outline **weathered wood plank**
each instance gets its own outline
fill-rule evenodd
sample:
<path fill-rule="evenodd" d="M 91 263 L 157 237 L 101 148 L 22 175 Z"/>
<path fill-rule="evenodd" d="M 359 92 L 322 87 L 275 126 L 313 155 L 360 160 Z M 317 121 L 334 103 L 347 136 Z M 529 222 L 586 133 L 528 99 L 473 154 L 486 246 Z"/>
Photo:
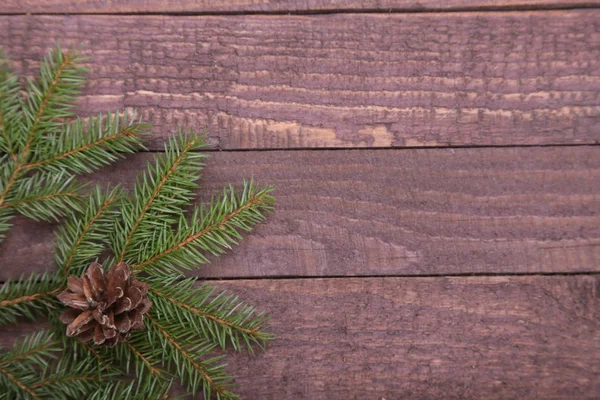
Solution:
<path fill-rule="evenodd" d="M 312 279 L 217 282 L 219 286 L 229 289 L 272 314 L 272 331 L 278 336 L 266 353 L 253 356 L 238 353 L 229 358 L 231 371 L 238 379 L 240 394 L 247 399 L 425 399 L 434 398 L 457 399 L 597 399 L 600 382 L 600 280 L 597 276 L 539 277 Z M 7 343 L 19 332 L 12 329 L 0 336 L 0 341 Z"/>
<path fill-rule="evenodd" d="M 0 43 L 26 71 L 33 71 L 42 53 L 58 39 L 65 43 L 83 43 L 90 58 L 91 78 L 80 106 L 83 114 L 128 106 L 140 108 L 146 120 L 156 126 L 151 148 L 161 150 L 163 138 L 173 132 L 177 125 L 198 129 L 207 128 L 214 143 L 222 149 L 332 147 L 384 147 L 600 143 L 600 72 L 597 61 L 600 57 L 600 10 L 552 12 L 412 14 L 403 15 L 355 14 L 307 16 L 236 16 L 218 17 L 142 16 L 0 16 Z"/>
<path fill-rule="evenodd" d="M 218 258 L 212 265 L 203 267 L 199 274 L 206 277 L 324 276 L 553 272 L 600 271 L 600 146 L 580 147 L 453 149 L 232 152 L 214 153 L 205 170 L 201 195 L 204 200 L 228 183 L 237 183 L 252 176 L 260 183 L 276 185 L 277 211 L 229 255 Z M 2 264 L 0 279 L 43 268 L 51 265 L 51 226 L 20 220 L 0 249 Z M 141 154 L 94 177 L 97 182 L 132 185 L 135 176 L 151 158 L 151 154 Z"/>
<path fill-rule="evenodd" d="M 166 2 L 162 0 L 122 0 L 115 2 L 111 1 L 69 0 L 6 0 L 2 10 L 3 13 L 140 13 L 148 12 L 161 13 L 195 12 L 202 13 L 235 12 L 287 12 L 351 10 L 411 11 L 466 9 L 503 9 L 535 7 L 577 7 L 598 4 L 598 0 L 255 0 L 251 1 L 245 0 L 173 0 Z"/>

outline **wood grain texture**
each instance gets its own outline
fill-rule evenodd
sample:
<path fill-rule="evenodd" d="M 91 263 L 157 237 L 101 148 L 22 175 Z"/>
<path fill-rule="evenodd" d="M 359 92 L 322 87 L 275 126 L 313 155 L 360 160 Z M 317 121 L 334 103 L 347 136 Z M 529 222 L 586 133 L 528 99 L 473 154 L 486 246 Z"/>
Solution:
<path fill-rule="evenodd" d="M 206 277 L 331 276 L 565 272 L 600 271 L 600 146 L 581 147 L 377 150 L 234 152 L 213 153 L 202 179 L 201 199 L 206 200 L 228 183 L 237 183 L 252 176 L 260 183 L 276 185 L 277 206 L 267 223 L 248 235 L 232 253 L 219 258 L 197 273 Z M 0 280 L 51 266 L 51 226 L 19 220 L 0 248 L 1 265 Z M 95 176 L 95 182 L 132 185 L 135 176 L 151 158 L 151 154 L 140 154 Z"/>
<path fill-rule="evenodd" d="M 251 356 L 242 353 L 229 356 L 229 369 L 237 378 L 240 393 L 244 399 L 433 399 L 597 399 L 600 388 L 600 281 L 598 276 L 541 277 L 526 277 L 305 279 L 217 282 L 218 286 L 229 289 L 259 307 L 268 309 L 272 316 L 271 325 L 277 339 L 269 345 L 267 353 Z M 10 327 L 0 337 L 0 341 L 7 344 L 23 330 L 23 325 L 17 329 Z"/>
<path fill-rule="evenodd" d="M 136 107 L 155 128 L 151 148 L 161 150 L 163 139 L 179 125 L 200 130 L 207 127 L 214 144 L 223 149 L 335 147 L 387 147 L 600 143 L 600 10 L 554 12 L 410 14 L 358 14 L 299 16 L 228 16 L 222 17 L 136 16 L 0 16 L 0 43 L 26 73 L 34 71 L 43 52 L 56 41 L 84 44 L 92 73 L 79 107 L 84 115 L 113 108 Z"/>
<path fill-rule="evenodd" d="M 188 12 L 192 13 L 269 12 L 292 12 L 350 10 L 379 10 L 383 12 L 396 11 L 416 11 L 439 10 L 468 9 L 518 9 L 532 7 L 579 7 L 599 4 L 598 0 L 249 0 L 129 0 L 110 1 L 82 0 L 6 0 L 1 11 L 5 13 L 158 13 L 171 13 Z"/>

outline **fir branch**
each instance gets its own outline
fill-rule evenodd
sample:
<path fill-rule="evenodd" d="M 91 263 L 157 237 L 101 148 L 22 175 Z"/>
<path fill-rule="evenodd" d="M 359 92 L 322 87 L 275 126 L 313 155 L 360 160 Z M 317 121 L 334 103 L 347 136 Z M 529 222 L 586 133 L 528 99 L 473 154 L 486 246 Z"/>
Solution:
<path fill-rule="evenodd" d="M 159 323 L 155 318 L 148 316 L 149 325 L 148 327 L 149 343 L 158 343 L 163 349 L 163 356 L 167 357 L 166 364 L 175 366 L 176 375 L 194 396 L 200 389 L 200 385 L 205 399 L 209 399 L 214 394 L 217 400 L 224 399 L 236 399 L 239 397 L 227 389 L 233 379 L 224 372 L 224 365 L 215 365 L 215 363 L 223 357 L 216 357 L 201 362 L 197 360 L 212 350 L 214 345 L 206 342 L 199 341 L 196 335 L 180 324 L 168 324 Z"/>
<path fill-rule="evenodd" d="M 16 139 L 14 146 L 11 145 L 11 150 L 15 156 L 8 164 L 10 172 L 3 186 L 0 196 L 0 207 L 4 204 L 14 186 L 25 171 L 25 165 L 28 161 L 32 144 L 44 133 L 54 132 L 58 127 L 63 126 L 59 119 L 73 116 L 70 111 L 73 107 L 74 96 L 84 80 L 83 74 L 84 68 L 79 67 L 76 63 L 81 60 L 75 52 L 71 50 L 63 55 L 59 45 L 54 51 L 53 49 L 41 64 L 40 75 L 36 82 L 29 80 L 29 84 L 27 100 L 22 103 L 20 108 L 22 119 L 16 119 L 19 123 L 14 127 Z"/>
<path fill-rule="evenodd" d="M 0 209 L 10 208 L 14 209 L 23 215 L 34 220 L 53 221 L 58 221 L 59 218 L 73 211 L 77 212 L 81 210 L 81 203 L 79 194 L 84 185 L 77 184 L 74 177 L 64 172 L 57 172 L 53 174 L 47 173 L 38 173 L 18 180 L 4 203 L 0 205 Z"/>
<path fill-rule="evenodd" d="M 131 343 L 127 342 L 125 344 L 134 354 L 138 359 L 142 361 L 143 365 L 144 363 L 146 367 L 153 375 L 161 376 L 162 372 L 151 363 L 147 357 L 146 357 L 135 348 Z M 136 375 L 139 376 L 139 374 Z"/>
<path fill-rule="evenodd" d="M 100 376 L 94 364 L 90 364 L 86 359 L 76 363 L 67 362 L 63 359 L 49 364 L 43 369 L 38 382 L 30 387 L 43 398 L 63 399 L 65 400 L 78 398 L 82 398 L 103 386 L 103 380 L 109 380 L 117 377 L 114 372 L 105 372 Z"/>
<path fill-rule="evenodd" d="M 54 132 L 62 127 L 61 119 L 73 117 L 72 112 L 74 101 L 85 79 L 84 75 L 85 69 L 77 64 L 82 60 L 74 49 L 70 49 L 64 54 L 58 44 L 55 49 L 51 50 L 40 66 L 40 73 L 36 81 L 28 80 L 27 99 L 22 110 L 25 117 L 23 129 L 25 143 L 22 148 L 22 156 L 26 159 L 33 144 L 41 132 L 48 133 Z"/>
<path fill-rule="evenodd" d="M 47 358 L 44 357 L 56 357 L 55 353 L 60 350 L 56 345 L 53 335 L 45 330 L 41 330 L 34 334 L 28 335 L 20 342 L 15 343 L 10 351 L 1 356 L 0 357 L 0 367 L 4 367 L 20 360 L 25 360 L 30 363 L 35 364 L 43 364 Z"/>
<path fill-rule="evenodd" d="M 124 381 L 111 382 L 100 388 L 89 396 L 87 400 L 105 400 L 109 399 L 130 400 L 143 400 L 166 399 L 173 381 L 148 378 L 134 380 L 130 382 Z"/>
<path fill-rule="evenodd" d="M 37 389 L 45 387 L 54 385 L 58 383 L 69 383 L 81 381 L 99 381 L 99 378 L 95 376 L 81 375 L 73 376 L 66 377 L 60 376 L 58 377 L 48 378 L 43 381 L 36 384 L 31 387 L 33 389 Z"/>
<path fill-rule="evenodd" d="M 191 224 L 184 216 L 180 217 L 175 231 L 164 228 L 152 236 L 139 251 L 132 269 L 138 272 L 142 270 L 170 274 L 175 274 L 179 272 L 178 268 L 189 269 L 197 267 L 199 263 L 209 262 L 206 253 L 218 255 L 231 248 L 231 244 L 235 244 L 241 238 L 240 231 L 250 231 L 254 225 L 264 220 L 264 212 L 272 209 L 275 200 L 270 194 L 273 188 L 269 187 L 260 190 L 251 182 L 245 182 L 240 195 L 232 187 L 224 191 L 222 198 L 213 198 L 209 206 L 200 206 L 195 208 L 191 218 Z"/>
<path fill-rule="evenodd" d="M 149 378 L 162 380 L 167 379 L 168 375 L 166 371 L 162 370 L 160 367 L 162 359 L 162 349 L 154 344 L 148 342 L 148 332 L 136 331 L 131 336 L 127 342 L 120 343 L 109 351 L 110 356 L 119 362 L 126 374 L 132 374 L 138 379 L 144 379 Z"/>
<path fill-rule="evenodd" d="M 204 165 L 202 161 L 207 155 L 194 151 L 206 147 L 206 143 L 202 137 L 184 135 L 180 131 L 178 137 L 170 139 L 165 146 L 165 154 L 157 159 L 154 166 L 149 165 L 147 173 L 137 181 L 135 186 L 133 202 L 123 204 L 121 212 L 123 216 L 122 222 L 113 238 L 113 249 L 119 261 L 136 257 L 131 255 L 131 248 L 143 241 L 153 234 L 159 219 L 164 223 L 174 222 L 173 215 L 178 216 L 182 214 L 181 208 L 189 204 L 193 196 L 193 191 L 197 186 L 196 182 L 200 176 L 199 172 Z"/>
<path fill-rule="evenodd" d="M 42 399 L 31 387 L 38 376 L 38 371 L 44 369 L 49 359 L 56 358 L 59 349 L 56 345 L 53 335 L 45 331 L 41 331 L 27 336 L 20 342 L 14 343 L 11 350 L 0 356 L 0 391 L 4 396 L 4 398 L 19 398 Z"/>
<path fill-rule="evenodd" d="M 10 209 L 0 209 L 0 243 L 4 238 L 5 237 L 4 232 L 8 231 L 12 225 L 11 226 L 10 222 L 12 218 L 12 213 Z"/>
<path fill-rule="evenodd" d="M 207 145 L 203 138 L 182 134 L 166 143 L 165 153 L 136 184 L 132 198 L 123 198 L 119 189 L 103 191 L 95 187 L 82 205 L 75 200 L 80 187 L 74 184 L 71 175 L 93 171 L 117 159 L 121 153 L 131 153 L 141 146 L 139 135 L 148 128 L 127 115 L 109 114 L 84 121 L 64 122 L 72 117 L 73 99 L 84 79 L 76 52 L 70 50 L 64 55 L 59 48 L 50 53 L 41 66 L 38 81 L 29 81 L 25 101 L 20 98 L 17 78 L 0 62 L 0 235 L 9 228 L 13 211 L 38 219 L 55 219 L 66 214 L 66 207 L 81 212 L 81 217 L 71 219 L 58 233 L 55 254 L 57 276 L 38 275 L 5 284 L 0 290 L 0 323 L 14 322 L 20 317 L 35 318 L 42 312 L 48 316 L 57 333 L 56 338 L 42 332 L 15 346 L 8 356 L 0 356 L 0 398 L 87 398 L 93 400 L 112 398 L 132 400 L 167 398 L 171 374 L 177 375 L 194 395 L 202 389 L 205 398 L 229 399 L 238 397 L 227 389 L 233 380 L 217 362 L 222 357 L 206 358 L 216 347 L 230 344 L 238 351 L 245 342 L 250 352 L 254 344 L 261 345 L 273 336 L 263 330 L 267 318 L 233 296 L 215 292 L 208 284 L 195 289 L 193 280 L 180 280 L 179 268 L 191 268 L 208 261 L 208 254 L 219 255 L 240 239 L 242 231 L 248 231 L 264 218 L 263 213 L 274 205 L 269 188 L 260 191 L 251 183 L 245 183 L 241 195 L 231 188 L 208 206 L 195 208 L 190 222 L 185 218 L 183 209 L 191 204 L 205 155 L 195 151 Z M 151 284 L 149 296 L 155 304 L 147 316 L 147 330 L 134 332 L 129 342 L 110 348 L 96 348 L 67 339 L 58 315 L 56 295 L 63 287 L 68 274 L 78 274 L 104 252 L 109 244 L 115 256 L 103 261 L 105 266 L 124 261 L 135 266 Z M 136 378 L 99 388 L 98 377 L 129 376 L 134 371 Z M 50 339 L 48 349 L 34 345 Z M 171 280 L 165 277 L 164 272 L 175 273 Z"/>
<path fill-rule="evenodd" d="M 173 278 L 165 280 L 165 278 L 156 279 L 150 280 L 151 288 L 150 298 L 153 302 L 153 307 L 156 313 L 169 320 L 177 320 L 183 325 L 188 325 L 212 340 L 223 348 L 229 343 L 237 350 L 241 350 L 240 342 L 245 343 L 249 351 L 253 351 L 253 344 L 261 346 L 274 336 L 262 330 L 268 319 L 263 312 L 257 312 L 256 308 L 239 301 L 237 297 L 221 292 L 215 296 L 215 286 L 205 284 L 197 288 L 194 287 L 196 281 L 192 278 L 182 279 Z"/>
<path fill-rule="evenodd" d="M 22 165 L 18 163 L 14 163 L 11 159 L 9 162 L 2 166 L 2 174 L 5 179 L 3 180 L 1 189 L 2 191 L 0 195 L 0 206 L 3 205 L 13 186 L 19 177 L 22 169 Z"/>
<path fill-rule="evenodd" d="M 114 228 L 114 217 L 116 213 L 116 205 L 121 199 L 119 188 L 109 189 L 103 192 L 100 187 L 96 187 L 90 194 L 85 208 L 81 217 L 67 222 L 58 232 L 55 247 L 55 261 L 63 276 L 73 273 L 79 275 L 84 267 L 104 250 L 108 240 L 109 235 Z"/>
<path fill-rule="evenodd" d="M 22 277 L 16 281 L 9 281 L 3 284 L 0 290 L 0 325 L 11 323 L 15 323 L 19 317 L 24 317 L 35 321 L 41 314 L 45 313 L 54 308 L 54 296 L 58 291 L 60 287 L 60 283 L 47 273 L 41 275 L 33 274 L 26 279 Z"/>
<path fill-rule="evenodd" d="M 31 399 L 36 400 L 42 400 L 33 390 L 29 388 L 27 384 L 18 378 L 7 370 L 0 367 L 0 377 L 3 376 L 7 378 L 9 382 L 15 385 L 18 390 L 10 390 L 10 386 L 5 384 L 7 383 L 0 380 L 0 385 L 4 384 L 4 392 L 1 398 L 8 398 L 7 396 L 13 394 L 16 396 L 20 395 L 18 393 L 19 390 L 29 395 Z"/>
<path fill-rule="evenodd" d="M 0 151 L 6 152 L 13 160 L 17 157 L 14 149 L 16 138 L 14 128 L 16 120 L 18 120 L 20 108 L 22 102 L 18 92 L 20 88 L 17 75 L 11 72 L 8 64 L 8 60 L 0 50 Z"/>
<path fill-rule="evenodd" d="M 21 342 L 15 343 L 10 351 L 0 358 L 0 379 L 0 393 L 6 393 L 11 398 L 44 398 L 67 399 L 78 398 L 102 386 L 98 374 L 99 370 L 92 364 L 85 360 L 74 362 L 59 358 L 61 347 L 59 343 L 51 333 L 44 330 L 28 336 Z M 105 371 L 103 375 L 106 379 L 116 376 L 111 372 Z"/>
<path fill-rule="evenodd" d="M 39 139 L 33 151 L 33 155 L 30 163 L 23 166 L 24 170 L 39 168 L 53 172 L 69 171 L 73 173 L 87 173 L 92 172 L 117 160 L 127 153 L 133 153 L 139 148 L 143 148 L 139 135 L 147 133 L 149 126 L 136 123 L 135 111 L 130 117 L 126 111 L 123 115 L 109 112 L 106 116 L 100 115 L 91 118 L 87 121 L 80 120 L 67 124 L 61 132 L 45 135 Z"/>

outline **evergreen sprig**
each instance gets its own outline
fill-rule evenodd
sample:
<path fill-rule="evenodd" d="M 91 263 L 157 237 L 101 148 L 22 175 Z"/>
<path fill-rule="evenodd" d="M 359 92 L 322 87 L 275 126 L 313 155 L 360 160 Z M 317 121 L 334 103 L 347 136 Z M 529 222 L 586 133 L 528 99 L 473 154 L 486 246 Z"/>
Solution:
<path fill-rule="evenodd" d="M 90 172 L 115 161 L 125 153 L 131 153 L 142 147 L 140 136 L 148 131 L 148 126 L 139 123 L 134 113 L 109 113 L 84 120 L 76 119 L 73 112 L 76 96 L 84 82 L 86 69 L 78 65 L 83 59 L 75 48 L 64 51 L 58 46 L 46 55 L 40 66 L 40 71 L 36 79 L 27 79 L 24 88 L 19 83 L 18 76 L 11 71 L 9 60 L 0 53 L 0 242 L 10 226 L 10 220 L 16 212 L 34 220 L 55 221 L 69 213 L 82 211 L 81 185 L 75 182 L 75 175 Z"/>
<path fill-rule="evenodd" d="M 180 133 L 165 144 L 165 152 L 161 157 L 157 157 L 154 165 L 148 165 L 148 171 L 137 180 L 132 198 L 124 201 L 120 210 L 123 217 L 118 225 L 112 238 L 112 247 L 120 262 L 139 258 L 139 254 L 156 231 L 157 227 L 176 222 L 178 217 L 183 214 L 182 208 L 189 206 L 194 197 L 193 190 L 197 188 L 197 181 L 200 177 L 200 171 L 204 165 L 203 161 L 208 155 L 196 151 L 208 146 L 201 136 Z"/>
<path fill-rule="evenodd" d="M 60 281 L 55 278 L 53 274 L 47 272 L 42 274 L 38 274 L 34 273 L 27 277 L 22 277 L 15 281 L 6 281 L 0 288 L 0 325 L 8 324 L 17 322 L 17 318 L 25 318 L 34 321 L 41 316 L 56 307 L 54 298 L 60 287 Z"/>
<path fill-rule="evenodd" d="M 0 290 L 0 324 L 13 323 L 23 317 L 36 320 L 42 314 L 48 316 L 52 333 L 44 331 L 27 338 L 0 359 L 0 391 L 14 398 L 166 399 L 172 382 L 179 382 L 192 395 L 203 393 L 204 398 L 231 399 L 239 398 L 232 390 L 233 378 L 226 372 L 221 355 L 214 353 L 230 346 L 235 350 L 261 348 L 274 336 L 266 331 L 267 316 L 236 296 L 182 275 L 184 271 L 195 269 L 229 249 L 257 224 L 273 206 L 272 187 L 260 188 L 251 181 L 244 181 L 240 190 L 230 186 L 207 204 L 192 206 L 206 155 L 197 151 L 208 147 L 204 137 L 181 131 L 165 143 L 165 149 L 138 179 L 131 193 L 121 188 L 92 188 L 85 200 L 57 201 L 61 193 L 82 190 L 72 179 L 74 174 L 90 172 L 116 160 L 119 153 L 130 153 L 141 147 L 137 136 L 148 128 L 129 117 L 110 114 L 70 123 L 56 122 L 45 114 L 65 118 L 71 116 L 69 103 L 81 82 L 76 56 L 62 53 L 60 49 L 51 53 L 41 68 L 41 83 L 32 84 L 27 99 L 13 99 L 15 79 L 7 70 L 0 68 L 3 79 L 0 88 L 0 157 L 0 231 L 8 229 L 11 212 L 20 212 L 33 218 L 47 220 L 65 215 L 65 206 L 75 213 L 57 232 L 54 252 L 56 271 L 8 282 Z M 81 274 L 94 261 L 100 261 L 107 268 L 121 262 L 127 262 L 137 279 L 149 285 L 148 298 L 154 303 L 146 316 L 145 329 L 133 332 L 129 340 L 112 347 L 101 347 L 79 342 L 67 337 L 58 316 L 64 307 L 55 296 L 65 288 L 68 276 Z M 98 379 L 115 381 L 98 387 Z M 2 128 L 3 121 L 11 121 L 9 130 Z M 24 117 L 14 117 L 13 110 L 25 113 Z"/>
<path fill-rule="evenodd" d="M 175 318 L 180 324 L 193 326 L 197 332 L 202 332 L 204 336 L 211 339 L 213 343 L 225 349 L 229 343 L 234 349 L 239 351 L 244 344 L 250 352 L 254 345 L 261 346 L 274 337 L 261 329 L 269 319 L 266 315 L 240 300 L 237 296 L 232 295 L 225 291 L 217 292 L 214 286 L 206 284 L 197 287 L 196 279 L 174 276 L 166 279 L 162 277 L 151 281 L 150 297 L 154 303 L 152 312 L 159 320 L 163 317 L 170 319 Z"/>
<path fill-rule="evenodd" d="M 123 200 L 120 187 L 104 189 L 97 186 L 89 193 L 88 198 L 83 210 L 78 217 L 68 221 L 58 230 L 54 253 L 56 265 L 60 273 L 65 277 L 70 274 L 79 275 L 88 264 L 102 253 L 109 241 L 109 237 L 115 227 L 116 219 L 119 214 L 118 206 Z"/>
<path fill-rule="evenodd" d="M 208 255 L 218 256 L 228 249 L 241 238 L 240 231 L 250 231 L 254 225 L 264 220 L 264 212 L 272 208 L 274 199 L 270 194 L 273 188 L 258 189 L 252 181 L 243 183 L 243 187 L 240 194 L 231 186 L 224 191 L 223 197 L 214 197 L 209 205 L 200 205 L 195 207 L 191 218 L 186 218 L 181 212 L 173 230 L 170 226 L 160 225 L 161 229 L 156 229 L 156 225 L 145 234 L 146 241 L 142 246 L 138 246 L 137 250 L 129 260 L 136 271 L 145 271 L 151 273 L 162 273 L 168 276 L 179 273 L 182 269 L 189 270 L 209 261 Z"/>
<path fill-rule="evenodd" d="M 11 350 L 0 356 L 0 386 L 3 390 L 0 394 L 0 399 L 14 400 L 19 399 L 68 399 L 83 398 L 86 394 L 101 390 L 103 385 L 95 365 L 83 360 L 73 363 L 67 362 L 61 356 L 62 348 L 52 333 L 43 330 L 27 336 L 21 341 L 14 344 Z M 109 379 L 114 377 L 114 373 L 104 372 L 102 379 Z"/>

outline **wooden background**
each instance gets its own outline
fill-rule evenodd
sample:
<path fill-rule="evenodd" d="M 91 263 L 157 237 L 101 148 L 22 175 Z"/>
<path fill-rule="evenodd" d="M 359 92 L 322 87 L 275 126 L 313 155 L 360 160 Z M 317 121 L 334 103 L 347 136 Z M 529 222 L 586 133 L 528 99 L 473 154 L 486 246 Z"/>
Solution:
<path fill-rule="evenodd" d="M 206 199 L 226 183 L 252 176 L 260 183 L 276 185 L 277 211 L 234 251 L 196 273 L 272 312 L 272 331 L 279 336 L 266 354 L 232 356 L 230 368 L 245 399 L 600 399 L 600 45 L 600 1 L 551 0 L 298 0 L 173 1 L 7 0 L 0 8 L 0 44 L 22 73 L 33 74 L 43 53 L 57 40 L 65 44 L 82 44 L 92 73 L 78 107 L 81 114 L 135 106 L 154 127 L 149 151 L 92 176 L 94 182 L 122 182 L 129 184 L 178 125 L 209 131 L 214 150 L 204 175 L 201 198 Z M 52 227 L 20 219 L 1 248 L 0 281 L 51 268 Z M 0 342 L 8 343 L 29 327 L 3 327 Z"/>

